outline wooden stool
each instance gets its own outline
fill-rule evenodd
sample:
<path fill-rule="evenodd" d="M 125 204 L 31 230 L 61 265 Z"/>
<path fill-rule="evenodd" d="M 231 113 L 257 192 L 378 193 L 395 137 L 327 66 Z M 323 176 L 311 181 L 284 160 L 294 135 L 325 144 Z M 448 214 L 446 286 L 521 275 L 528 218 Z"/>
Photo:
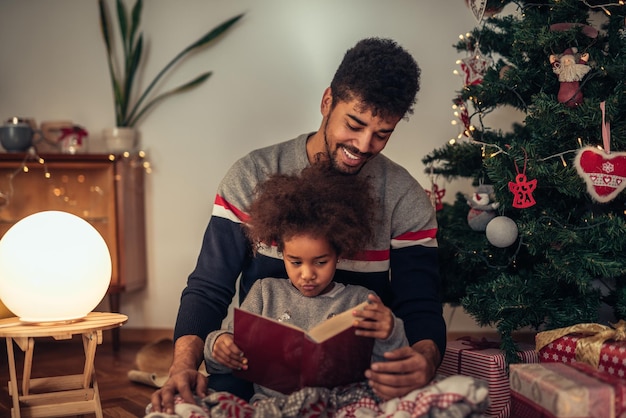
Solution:
<path fill-rule="evenodd" d="M 99 418 L 103 417 L 94 365 L 96 346 L 102 343 L 102 331 L 119 327 L 128 320 L 125 314 L 91 312 L 85 317 L 72 322 L 38 323 L 23 323 L 17 317 L 0 320 L 0 337 L 6 337 L 8 361 L 10 377 L 8 387 L 13 403 L 11 411 L 11 418 L 64 416 L 94 413 Z M 56 340 L 70 340 L 74 334 L 81 334 L 85 355 L 84 369 L 82 374 L 48 377 L 31 379 L 31 373 L 35 337 L 52 337 Z M 25 353 L 21 394 L 19 393 L 13 342 Z"/>

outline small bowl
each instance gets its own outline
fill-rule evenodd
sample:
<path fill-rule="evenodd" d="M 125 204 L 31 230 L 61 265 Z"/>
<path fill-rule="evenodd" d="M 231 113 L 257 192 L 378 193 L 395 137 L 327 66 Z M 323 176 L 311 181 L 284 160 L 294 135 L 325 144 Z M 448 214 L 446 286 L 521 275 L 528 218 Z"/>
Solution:
<path fill-rule="evenodd" d="M 0 143 L 7 152 L 26 152 L 33 144 L 33 140 L 34 132 L 30 125 L 26 123 L 7 123 L 7 124 L 0 126 Z"/>

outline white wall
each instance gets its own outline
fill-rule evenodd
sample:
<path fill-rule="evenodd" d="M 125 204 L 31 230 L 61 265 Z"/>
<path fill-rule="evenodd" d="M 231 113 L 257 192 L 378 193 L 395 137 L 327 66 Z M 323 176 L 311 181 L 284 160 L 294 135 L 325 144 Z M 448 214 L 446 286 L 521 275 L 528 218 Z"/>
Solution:
<path fill-rule="evenodd" d="M 170 328 L 174 325 L 180 292 L 194 266 L 218 182 L 233 161 L 251 149 L 291 138 L 302 132 L 317 130 L 320 121 L 319 104 L 322 95 L 346 49 L 365 36 L 392 37 L 414 54 L 422 69 L 422 86 L 415 113 L 407 123 L 402 121 L 384 153 L 409 169 L 424 186 L 430 185 L 420 158 L 458 133 L 452 125 L 451 101 L 462 80 L 453 74 L 459 54 L 452 47 L 460 35 L 477 24 L 462 0 L 344 0 L 339 2 L 331 0 L 248 0 L 230 1 L 208 0 L 149 0 L 144 3 L 143 26 L 149 55 L 145 73 L 150 80 L 168 60 L 212 26 L 243 11 L 247 14 L 223 40 L 179 65 L 166 83 L 173 86 L 209 68 L 215 75 L 200 89 L 161 103 L 140 125 L 143 146 L 154 169 L 147 182 L 147 207 L 149 284 L 145 290 L 122 296 L 122 312 L 130 316 L 127 327 Z M 0 120 L 13 116 L 34 117 L 36 121 L 69 119 L 88 128 L 92 150 L 102 149 L 99 139 L 102 128 L 114 126 L 113 106 L 104 48 L 100 33 L 96 0 L 1 0 L 0 13 Z M 457 185 L 441 183 L 452 199 Z"/>

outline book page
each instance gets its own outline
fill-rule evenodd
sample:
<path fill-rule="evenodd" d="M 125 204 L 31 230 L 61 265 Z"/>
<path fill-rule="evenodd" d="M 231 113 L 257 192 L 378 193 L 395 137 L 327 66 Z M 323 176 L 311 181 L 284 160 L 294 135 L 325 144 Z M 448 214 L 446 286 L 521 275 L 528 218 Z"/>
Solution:
<path fill-rule="evenodd" d="M 358 305 L 332 317 L 312 328 L 307 334 L 313 341 L 322 342 L 348 328 L 352 327 L 355 320 L 355 317 L 351 314 L 355 310 L 362 310 L 368 303 L 367 301 Z"/>

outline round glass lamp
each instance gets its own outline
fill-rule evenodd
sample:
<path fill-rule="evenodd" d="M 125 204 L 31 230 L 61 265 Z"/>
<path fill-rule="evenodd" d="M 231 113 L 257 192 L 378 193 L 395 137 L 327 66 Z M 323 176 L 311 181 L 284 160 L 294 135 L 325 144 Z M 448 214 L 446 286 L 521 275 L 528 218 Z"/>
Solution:
<path fill-rule="evenodd" d="M 25 217 L 10 228 L 0 241 L 0 300 L 17 316 L 24 322 L 72 321 L 84 317 L 98 305 L 106 293 L 111 279 L 112 268 L 109 250 L 103 238 L 95 228 L 82 218 L 66 212 L 56 211 L 44 211 Z"/>

